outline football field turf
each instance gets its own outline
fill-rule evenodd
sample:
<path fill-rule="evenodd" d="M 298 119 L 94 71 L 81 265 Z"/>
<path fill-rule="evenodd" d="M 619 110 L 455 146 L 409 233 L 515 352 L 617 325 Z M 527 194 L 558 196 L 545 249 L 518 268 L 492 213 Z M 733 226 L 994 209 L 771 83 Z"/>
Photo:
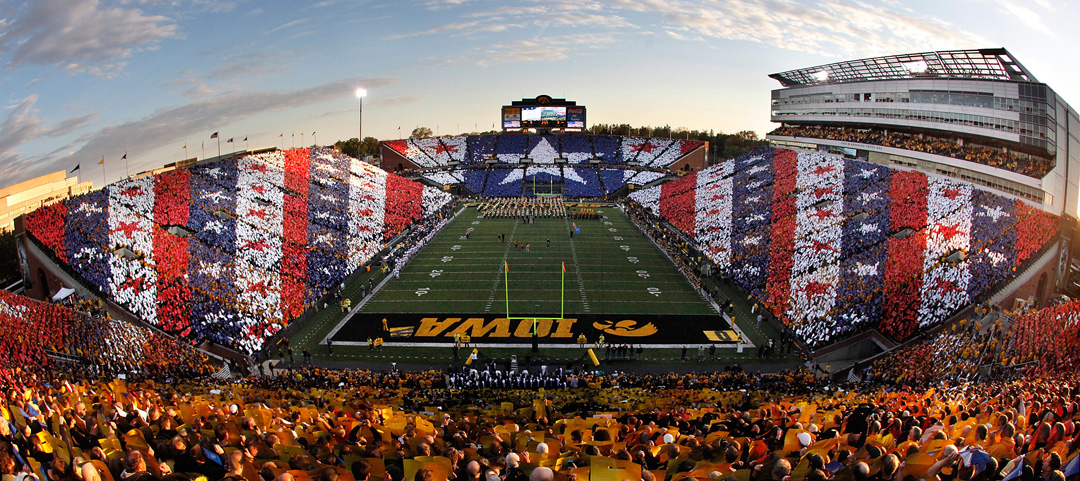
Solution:
<path fill-rule="evenodd" d="M 510 317 L 559 317 L 562 305 L 566 316 L 587 314 L 692 315 L 717 315 L 715 311 L 659 249 L 615 206 L 597 210 L 605 218 L 601 220 L 538 218 L 532 223 L 525 223 L 519 218 L 481 218 L 475 209 L 469 207 L 450 223 L 401 270 L 400 278 L 392 279 L 359 309 L 361 313 L 445 313 L 507 315 L 507 295 Z M 515 246 L 514 241 L 530 244 L 528 250 Z M 581 231 L 569 236 L 575 222 Z M 500 242 L 499 234 L 505 235 L 505 241 Z M 563 262 L 566 270 L 563 284 Z"/>

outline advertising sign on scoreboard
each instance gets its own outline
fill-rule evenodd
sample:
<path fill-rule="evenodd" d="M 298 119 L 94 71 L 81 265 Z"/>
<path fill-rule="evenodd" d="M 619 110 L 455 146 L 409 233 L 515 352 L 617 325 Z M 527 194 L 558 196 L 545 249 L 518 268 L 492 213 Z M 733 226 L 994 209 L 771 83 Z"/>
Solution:
<path fill-rule="evenodd" d="M 566 127 L 573 129 L 585 129 L 585 109 L 582 105 L 578 107 L 567 107 L 567 116 L 566 120 L 567 122 Z"/>
<path fill-rule="evenodd" d="M 503 129 L 512 129 L 521 128 L 521 108 L 509 107 L 503 107 Z"/>

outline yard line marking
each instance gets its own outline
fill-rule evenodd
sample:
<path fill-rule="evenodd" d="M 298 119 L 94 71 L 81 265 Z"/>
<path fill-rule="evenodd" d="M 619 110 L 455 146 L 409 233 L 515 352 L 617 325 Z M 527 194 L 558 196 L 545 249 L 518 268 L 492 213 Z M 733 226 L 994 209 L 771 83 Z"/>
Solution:
<path fill-rule="evenodd" d="M 503 274 L 502 269 L 496 269 L 496 275 L 489 293 L 489 297 L 485 305 L 484 312 L 490 312 L 492 304 L 494 301 L 496 293 L 502 278 L 501 274 Z M 505 267 L 512 244 L 519 223 L 516 219 L 510 233 L 510 242 L 505 242 L 506 245 L 501 260 Z"/>
<path fill-rule="evenodd" d="M 575 269 L 575 276 L 578 284 L 578 288 L 582 299 L 583 312 L 589 313 L 590 309 L 585 289 L 585 284 L 582 275 L 582 271 L 580 267 L 573 237 L 570 237 L 569 241 L 572 257 L 572 263 Z M 568 218 L 564 218 L 564 224 L 568 230 L 572 227 Z"/>

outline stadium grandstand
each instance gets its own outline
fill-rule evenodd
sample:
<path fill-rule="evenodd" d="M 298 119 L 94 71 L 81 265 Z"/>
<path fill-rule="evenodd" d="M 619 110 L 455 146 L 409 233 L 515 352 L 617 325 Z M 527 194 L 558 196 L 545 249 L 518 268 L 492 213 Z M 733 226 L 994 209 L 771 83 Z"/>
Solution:
<path fill-rule="evenodd" d="M 381 149 L 383 166 L 398 173 L 420 176 L 432 185 L 446 186 L 461 185 L 464 193 L 493 197 L 534 196 L 537 191 L 529 186 L 547 187 L 545 193 L 558 186 L 559 192 L 570 197 L 600 197 L 617 193 L 628 185 L 641 186 L 666 178 L 673 178 L 676 172 L 691 172 L 704 168 L 707 146 L 704 142 L 684 140 L 566 133 L 559 135 L 549 134 L 485 135 L 408 139 L 383 142 Z"/>
<path fill-rule="evenodd" d="M 776 145 L 830 151 L 884 165 L 921 170 L 932 174 L 962 180 L 1024 201 L 1049 212 L 1077 217 L 1078 187 L 1075 175 L 1080 164 L 1080 124 L 1075 110 L 1003 48 L 990 49 L 941 51 L 868 58 L 799 69 L 769 75 L 783 86 L 772 91 L 771 120 L 782 125 L 766 136 Z"/>
<path fill-rule="evenodd" d="M 706 159 L 706 143 L 686 140 L 543 131 L 382 141 L 379 167 L 325 148 L 266 149 L 177 164 L 44 206 L 14 221 L 24 291 L 0 293 L 0 469 L 6 481 L 827 481 L 1078 481 L 1080 475 L 1080 303 L 1062 295 L 1077 193 L 1070 176 L 1073 111 L 1002 49 L 891 56 L 774 74 L 786 88 L 774 91 L 772 144 L 729 159 Z M 952 116 L 901 117 L 912 102 Z"/>

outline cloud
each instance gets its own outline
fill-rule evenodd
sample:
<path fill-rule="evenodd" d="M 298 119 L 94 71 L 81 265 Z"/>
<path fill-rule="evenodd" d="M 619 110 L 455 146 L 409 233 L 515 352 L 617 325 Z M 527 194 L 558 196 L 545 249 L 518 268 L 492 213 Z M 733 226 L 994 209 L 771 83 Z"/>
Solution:
<path fill-rule="evenodd" d="M 9 185 L 31 177 L 25 174 L 35 169 L 35 159 L 23 159 L 18 152 L 19 147 L 40 137 L 58 137 L 70 134 L 83 129 L 96 117 L 96 113 L 85 114 L 69 118 L 51 127 L 47 125 L 46 120 L 39 118 L 35 105 L 38 99 L 37 95 L 31 95 L 4 110 L 10 111 L 0 124 L 0 177 L 10 182 Z"/>
<path fill-rule="evenodd" d="M 259 52 L 231 55 L 222 59 L 222 65 L 211 72 L 206 78 L 216 80 L 236 78 L 256 79 L 266 77 L 283 71 L 287 71 L 294 65 L 295 61 L 290 59 L 296 59 L 301 53 L 297 50 L 285 50 L 287 51 Z"/>
<path fill-rule="evenodd" d="M 476 21 L 446 24 L 440 25 L 416 32 L 392 35 L 384 37 L 383 40 L 392 40 L 427 35 L 450 34 L 467 34 L 483 32 L 498 32 L 507 30 L 511 25 L 499 22 L 480 21 Z"/>
<path fill-rule="evenodd" d="M 299 19 L 287 22 L 283 24 L 262 33 L 266 34 L 271 34 L 280 30 L 292 27 L 306 22 L 310 19 Z"/>
<path fill-rule="evenodd" d="M 1027 5 L 1014 0 L 995 0 L 992 4 L 997 7 L 1000 12 L 1010 18 L 1014 18 L 1029 28 L 1052 37 L 1058 37 L 1057 33 L 1044 24 L 1039 13 Z M 1055 7 L 1044 1 L 1036 0 L 1035 3 L 1044 9 L 1053 11 Z"/>
<path fill-rule="evenodd" d="M 74 158 L 91 158 L 105 154 L 128 151 L 132 158 L 170 144 L 182 141 L 200 132 L 223 131 L 231 125 L 261 113 L 283 111 L 352 96 L 357 84 L 362 84 L 369 90 L 387 87 L 397 83 L 399 79 L 386 77 L 373 78 L 347 78 L 299 90 L 259 91 L 238 91 L 222 93 L 183 105 L 158 110 L 141 119 L 106 127 L 89 136 L 85 144 L 75 152 Z"/>
<path fill-rule="evenodd" d="M 601 34 L 570 34 L 572 35 L 555 36 L 496 43 L 489 47 L 481 48 L 479 53 L 468 57 L 474 58 L 477 65 L 485 66 L 492 63 L 507 62 L 529 62 L 561 60 L 567 58 L 570 51 L 585 48 L 596 48 L 609 45 L 615 42 L 615 38 L 611 35 Z"/>
<path fill-rule="evenodd" d="M 97 75 L 113 73 L 125 65 L 120 61 L 130 56 L 138 48 L 151 48 L 163 39 L 177 36 L 177 26 L 164 16 L 145 15 L 141 10 L 133 8 L 113 8 L 102 6 L 98 0 L 41 0 L 32 3 L 26 14 L 7 23 L 6 30 L 0 33 L 0 50 L 7 58 L 7 67 L 14 68 L 30 65 L 61 66 L 71 73 L 89 73 Z"/>
<path fill-rule="evenodd" d="M 984 40 L 947 22 L 902 8 L 892 8 L 860 2 L 847 2 L 828 0 L 809 6 L 789 0 L 718 0 L 706 3 L 689 0 L 613 0 L 614 8 L 657 15 L 667 23 L 667 33 L 675 38 L 681 35 L 689 39 L 697 37 L 749 41 L 786 49 L 833 57 L 864 56 L 918 50 L 969 47 Z"/>
<path fill-rule="evenodd" d="M 398 97 L 381 98 L 372 102 L 372 106 L 384 108 L 417 103 L 423 101 L 423 98 L 410 96 L 400 96 Z"/>

